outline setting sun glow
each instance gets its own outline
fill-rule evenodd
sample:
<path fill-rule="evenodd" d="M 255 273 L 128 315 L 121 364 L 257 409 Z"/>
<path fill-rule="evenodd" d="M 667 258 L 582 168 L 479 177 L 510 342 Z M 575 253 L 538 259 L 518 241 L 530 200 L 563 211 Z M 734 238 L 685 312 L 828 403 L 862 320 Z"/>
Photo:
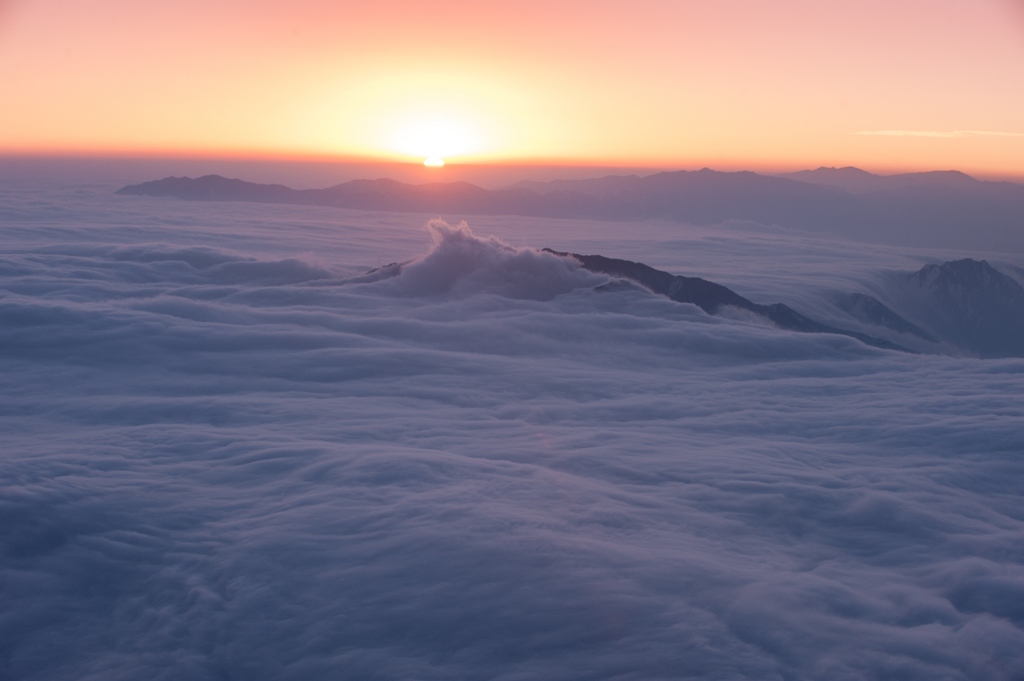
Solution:
<path fill-rule="evenodd" d="M 940 3 L 863 0 L 857 3 L 814 0 L 691 2 L 669 0 L 473 3 L 466 1 L 346 3 L 312 0 L 279 3 L 238 0 L 187 0 L 182 6 L 124 0 L 77 2 L 0 0 L 0 53 L 4 106 L 0 106 L 0 154 L 66 153 L 235 155 L 272 157 L 317 156 L 421 163 L 431 157 L 459 163 L 604 163 L 618 166 L 777 169 L 853 165 L 882 171 L 953 168 L 986 175 L 1024 176 L 1024 88 L 1011 88 L 1024 62 L 1020 0 L 944 0 Z"/>
<path fill-rule="evenodd" d="M 403 124 L 397 131 L 391 145 L 394 150 L 402 154 L 426 158 L 425 165 L 432 166 L 439 166 L 444 164 L 443 158 L 467 155 L 479 151 L 481 145 L 477 135 L 465 124 L 446 119 L 434 118 Z"/>

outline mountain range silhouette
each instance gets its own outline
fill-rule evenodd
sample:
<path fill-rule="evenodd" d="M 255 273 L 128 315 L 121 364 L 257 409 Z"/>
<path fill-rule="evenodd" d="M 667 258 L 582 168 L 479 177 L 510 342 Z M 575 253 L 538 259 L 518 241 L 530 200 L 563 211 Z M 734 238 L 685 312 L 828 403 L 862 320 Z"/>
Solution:
<path fill-rule="evenodd" d="M 121 188 L 117 194 L 173 197 L 187 200 L 260 202 L 328 206 L 350 209 L 453 215 L 511 215 L 535 217 L 630 221 L 662 219 L 706 226 L 736 220 L 901 244 L 928 244 L 937 247 L 1024 251 L 1024 184 L 980 181 L 955 171 L 878 176 L 855 168 L 821 168 L 778 177 L 751 172 L 675 171 L 645 175 L 615 175 L 591 179 L 520 183 L 490 190 L 465 182 L 410 184 L 388 179 L 354 180 L 326 188 L 297 190 L 278 184 L 260 184 L 210 175 L 197 178 L 171 177 Z"/>

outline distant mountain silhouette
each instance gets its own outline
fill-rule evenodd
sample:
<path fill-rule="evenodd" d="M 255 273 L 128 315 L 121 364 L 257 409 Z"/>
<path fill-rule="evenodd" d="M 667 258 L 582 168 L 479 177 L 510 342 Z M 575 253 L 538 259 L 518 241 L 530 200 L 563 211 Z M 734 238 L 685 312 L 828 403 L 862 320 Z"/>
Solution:
<path fill-rule="evenodd" d="M 861 194 L 920 186 L 929 186 L 971 188 L 976 188 L 980 181 L 960 171 L 938 171 L 898 174 L 883 176 L 875 174 L 850 166 L 840 168 L 826 167 L 778 175 L 780 177 L 818 185 L 835 187 L 854 194 Z"/>
<path fill-rule="evenodd" d="M 832 298 L 838 309 L 860 324 L 861 330 L 922 352 L 962 352 L 985 358 L 1024 357 L 1024 286 L 1012 276 L 998 270 L 984 260 L 962 259 L 924 266 L 916 272 L 894 273 L 883 278 L 881 288 L 873 287 L 886 302 L 865 293 L 838 293 Z"/>
<path fill-rule="evenodd" d="M 143 195 L 205 201 L 240 201 L 274 203 L 303 203 L 300 193 L 286 186 L 278 184 L 258 184 L 236 179 L 231 179 L 216 175 L 207 175 L 196 179 L 185 177 L 169 177 L 161 180 L 126 186 L 115 193 L 125 195 Z"/>
<path fill-rule="evenodd" d="M 739 220 L 886 242 L 954 248 L 1024 251 L 1024 185 L 979 181 L 955 171 L 878 176 L 853 168 L 815 170 L 778 177 L 746 172 L 682 171 L 545 182 L 527 182 L 491 190 L 463 182 L 412 185 L 387 179 L 351 181 L 324 189 L 296 190 L 279 185 L 254 184 L 213 175 L 196 178 L 169 178 L 121 188 L 119 194 L 173 196 L 181 199 L 251 201 L 332 206 L 343 208 L 456 215 L 515 215 L 537 217 L 613 220 L 664 219 L 702 225 Z"/>
<path fill-rule="evenodd" d="M 907 349 L 890 342 L 857 332 L 832 327 L 813 320 L 780 303 L 765 305 L 754 303 L 722 285 L 699 278 L 674 275 L 637 262 L 610 258 L 599 255 L 586 255 L 542 249 L 547 252 L 564 257 L 571 257 L 579 261 L 587 270 L 633 281 L 655 293 L 663 295 L 675 301 L 694 304 L 709 314 L 716 314 L 726 307 L 732 307 L 748 311 L 763 317 L 782 329 L 810 333 L 828 333 L 849 336 L 875 347 L 905 351 Z"/>
<path fill-rule="evenodd" d="M 930 303 L 939 314 L 936 322 L 944 336 L 982 357 L 999 357 L 1024 356 L 1024 287 L 1011 277 L 998 271 L 986 261 L 964 259 L 925 267 L 908 277 L 909 283 L 926 296 L 926 304 Z"/>

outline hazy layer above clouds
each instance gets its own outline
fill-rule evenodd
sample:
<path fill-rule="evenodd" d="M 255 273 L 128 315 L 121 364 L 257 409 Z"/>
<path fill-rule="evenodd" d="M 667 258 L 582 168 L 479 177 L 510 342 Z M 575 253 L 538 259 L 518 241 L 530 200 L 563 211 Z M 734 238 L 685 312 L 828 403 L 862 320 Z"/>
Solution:
<path fill-rule="evenodd" d="M 1024 253 L 1024 236 L 1018 226 L 1024 221 L 1024 184 L 980 181 L 956 171 L 877 175 L 851 168 L 822 168 L 779 176 L 760 175 L 752 172 L 678 171 L 546 181 L 523 181 L 510 186 L 488 189 L 462 181 L 406 183 L 390 179 L 357 179 L 321 189 L 296 190 L 280 184 L 260 184 L 213 174 L 199 177 L 166 177 L 120 188 L 118 194 L 167 197 L 204 201 L 236 201 L 330 206 L 351 209 L 491 216 L 519 216 L 635 222 L 660 218 L 695 225 L 714 225 L 736 220 L 801 230 L 810 235 L 836 235 L 871 243 Z"/>
<path fill-rule="evenodd" d="M 845 336 L 783 332 L 757 319 L 716 316 L 580 269 L 538 247 L 628 258 L 723 283 L 756 302 L 782 301 L 820 319 L 837 291 L 867 291 L 890 275 L 968 254 L 884 249 L 748 226 L 705 228 L 655 222 L 642 225 L 497 218 L 425 233 L 426 216 L 245 204 L 186 204 L 81 190 L 0 194 L 0 433 L 0 678 L 536 679 L 683 678 L 732 679 L 1015 679 L 1024 674 L 1024 514 L 1021 499 L 1024 441 L 1024 360 L 910 354 L 873 349 Z M 392 262 L 409 262 L 396 277 L 362 276 Z"/>

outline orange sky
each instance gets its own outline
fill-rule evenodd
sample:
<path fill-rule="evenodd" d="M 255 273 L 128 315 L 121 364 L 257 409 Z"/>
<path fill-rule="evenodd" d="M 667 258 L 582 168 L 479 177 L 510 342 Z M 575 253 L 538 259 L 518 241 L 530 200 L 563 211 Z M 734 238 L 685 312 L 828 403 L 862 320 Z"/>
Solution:
<path fill-rule="evenodd" d="M 779 169 L 850 164 L 876 170 L 956 168 L 982 175 L 1024 177 L 1024 8 L 1014 0 L 511 0 L 499 3 L 459 0 L 350 2 L 318 0 L 0 0 L 0 153 L 319 155 L 414 159 L 437 152 L 451 161 L 594 163 L 653 166 Z"/>

